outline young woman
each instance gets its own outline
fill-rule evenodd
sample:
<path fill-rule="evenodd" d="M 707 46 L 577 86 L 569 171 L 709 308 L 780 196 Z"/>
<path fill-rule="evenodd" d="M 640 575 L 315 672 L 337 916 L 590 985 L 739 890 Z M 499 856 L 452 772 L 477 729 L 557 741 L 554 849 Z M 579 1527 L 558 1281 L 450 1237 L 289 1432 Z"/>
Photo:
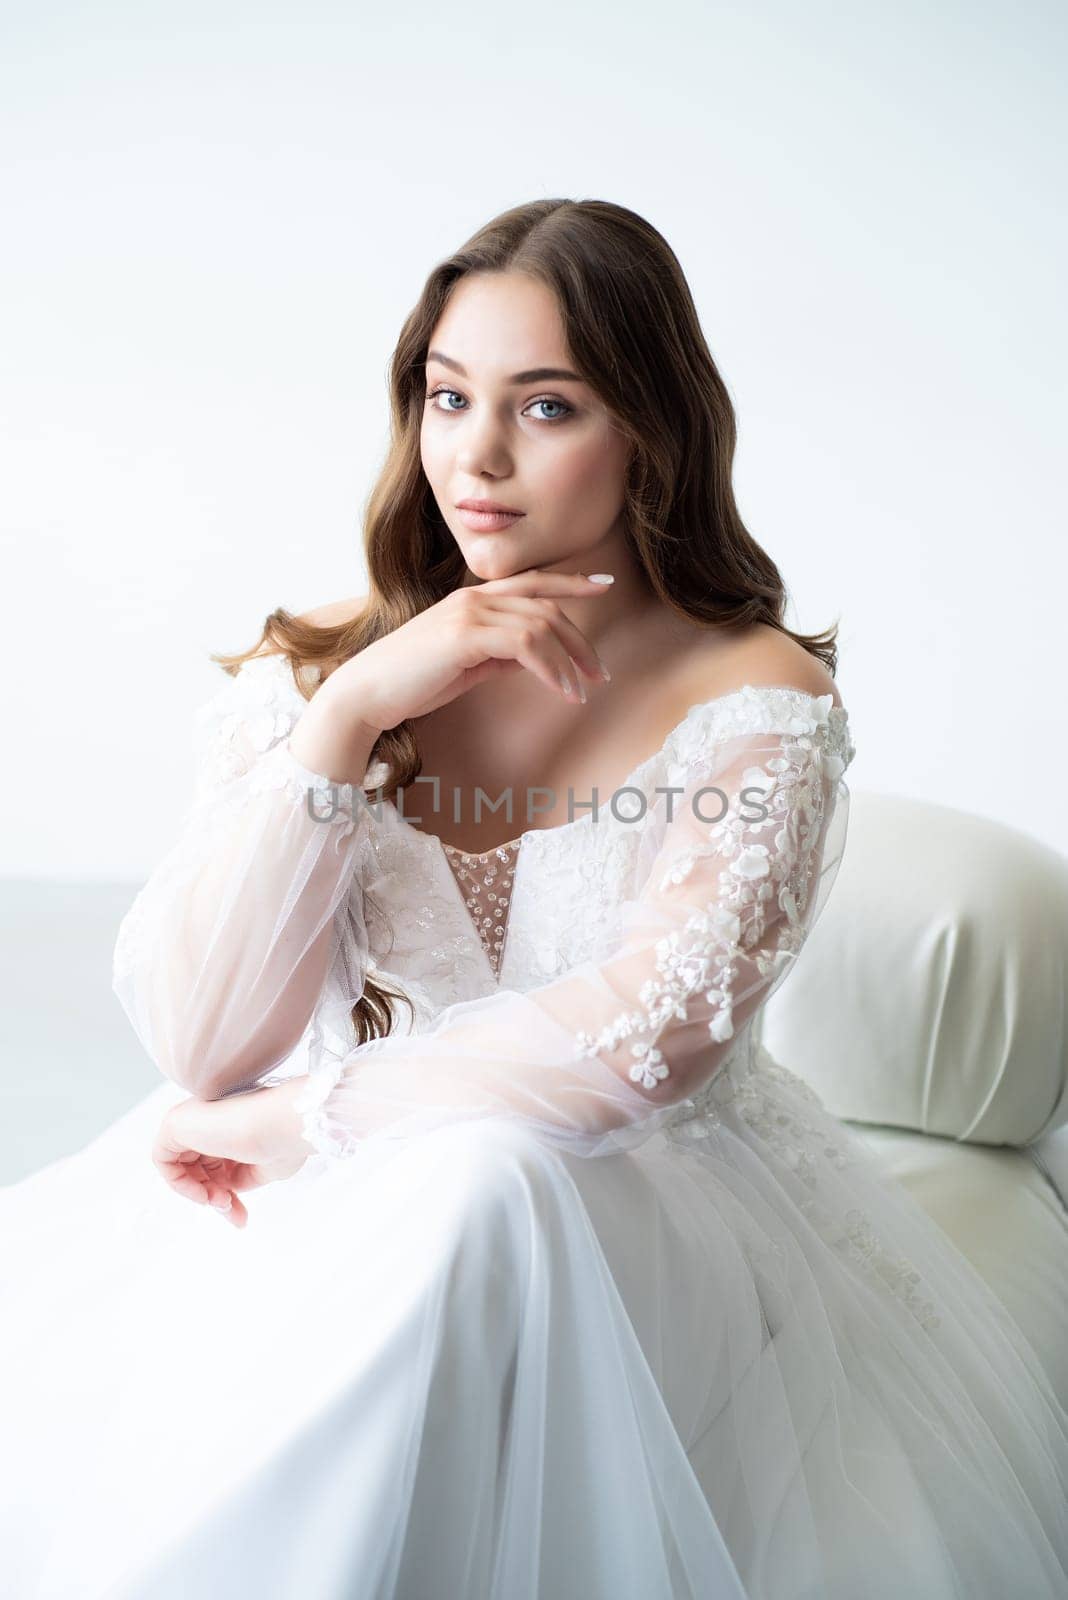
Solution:
<path fill-rule="evenodd" d="M 852 732 L 836 686 L 834 637 L 791 633 L 778 569 L 742 525 L 730 487 L 735 421 L 678 263 L 660 234 L 634 213 L 606 202 L 539 201 L 501 215 L 434 271 L 400 335 L 392 366 L 393 445 L 366 515 L 367 595 L 300 617 L 279 609 L 199 718 L 198 788 L 180 837 L 124 918 L 115 954 L 115 989 L 167 1084 L 85 1149 L 6 1193 L 2 1277 L 15 1306 L 5 1325 L 3 1556 L 13 1595 L 120 1600 L 233 1595 L 309 1600 L 740 1597 L 1062 1596 L 1068 1593 L 1068 1421 L 1025 1337 L 953 1245 L 800 1080 L 759 1047 L 752 1027 L 826 903 L 845 842 Z"/>

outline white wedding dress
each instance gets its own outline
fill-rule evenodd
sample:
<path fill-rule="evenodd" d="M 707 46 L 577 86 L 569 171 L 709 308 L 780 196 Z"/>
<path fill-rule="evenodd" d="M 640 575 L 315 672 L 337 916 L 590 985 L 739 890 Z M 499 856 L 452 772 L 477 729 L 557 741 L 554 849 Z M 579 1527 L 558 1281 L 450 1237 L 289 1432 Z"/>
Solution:
<path fill-rule="evenodd" d="M 1068 1596 L 1068 1420 L 1024 1334 L 959 1252 L 806 1085 L 756 1043 L 752 1023 L 793 962 L 829 894 L 845 841 L 852 743 L 846 711 L 791 687 L 745 687 L 695 706 L 598 814 L 521 836 L 482 858 L 462 855 L 412 823 L 422 790 L 374 807 L 295 762 L 287 738 L 306 703 L 282 657 L 246 663 L 199 714 L 199 784 L 180 837 L 123 920 L 115 953 L 115 990 L 166 1082 L 81 1151 L 0 1192 L 1 1591 L 22 1600 L 735 1600 L 933 1600 Z M 211 1098 L 310 1073 L 300 1110 L 317 1151 L 294 1178 L 248 1192 L 245 1230 L 171 1192 L 149 1160 L 164 1109 L 190 1092 Z M 368 976 L 407 995 L 394 1035 L 355 1048 L 349 1016 Z"/>

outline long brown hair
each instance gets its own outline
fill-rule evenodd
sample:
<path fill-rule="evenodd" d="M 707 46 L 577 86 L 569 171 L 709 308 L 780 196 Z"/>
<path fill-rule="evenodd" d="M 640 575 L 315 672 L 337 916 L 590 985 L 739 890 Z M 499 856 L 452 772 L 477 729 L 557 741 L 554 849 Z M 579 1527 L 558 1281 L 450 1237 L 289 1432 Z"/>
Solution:
<path fill-rule="evenodd" d="M 739 629 L 761 621 L 787 634 L 835 673 L 837 624 L 820 636 L 796 634 L 782 622 L 788 595 L 776 564 L 745 528 L 731 485 L 737 426 L 731 401 L 706 342 L 682 267 L 661 233 L 635 212 L 605 200 L 542 199 L 510 209 L 484 225 L 467 243 L 433 269 L 398 338 L 389 369 L 391 432 L 387 459 L 365 505 L 363 529 L 369 592 L 360 613 L 334 626 L 317 626 L 280 607 L 266 617 L 258 643 L 243 654 L 211 657 L 233 674 L 254 653 L 287 654 L 303 695 L 312 698 L 303 669 L 315 669 L 319 683 L 337 666 L 445 597 L 464 581 L 465 563 L 422 470 L 420 444 L 427 350 L 455 284 L 470 273 L 523 272 L 555 292 L 571 361 L 632 444 L 625 484 L 625 536 L 661 602 L 692 622 Z M 380 793 L 387 800 L 416 779 L 422 765 L 411 720 L 381 734 L 372 755 L 390 768 Z M 359 1043 L 393 1030 L 392 998 L 408 998 L 368 981 L 352 1015 Z"/>

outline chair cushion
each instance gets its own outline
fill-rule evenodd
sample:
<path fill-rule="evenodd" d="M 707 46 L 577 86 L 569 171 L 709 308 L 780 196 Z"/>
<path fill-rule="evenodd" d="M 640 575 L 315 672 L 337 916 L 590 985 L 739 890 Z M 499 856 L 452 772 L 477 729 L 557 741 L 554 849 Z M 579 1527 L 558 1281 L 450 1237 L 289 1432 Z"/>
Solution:
<path fill-rule="evenodd" d="M 911 798 L 860 791 L 852 793 L 846 846 L 837 882 L 789 977 L 767 1002 L 757 1030 L 772 1054 L 807 1080 L 833 1112 L 846 1119 L 905 1128 L 979 1143 L 1023 1145 L 1068 1121 L 1068 858 L 1003 823 Z"/>

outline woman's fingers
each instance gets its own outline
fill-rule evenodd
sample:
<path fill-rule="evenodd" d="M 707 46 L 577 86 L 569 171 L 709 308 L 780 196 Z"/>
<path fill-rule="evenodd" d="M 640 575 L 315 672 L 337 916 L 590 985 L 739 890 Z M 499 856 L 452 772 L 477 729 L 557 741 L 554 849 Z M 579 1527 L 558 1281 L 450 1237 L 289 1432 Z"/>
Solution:
<path fill-rule="evenodd" d="M 229 1169 L 232 1164 L 223 1159 L 205 1156 L 196 1150 L 174 1148 L 170 1141 L 164 1136 L 158 1139 L 153 1151 L 153 1159 L 158 1171 L 175 1193 L 197 1204 L 210 1205 L 222 1211 L 233 1206 Z M 245 1208 L 241 1206 L 241 1210 L 247 1219 Z"/>
<path fill-rule="evenodd" d="M 540 618 L 518 628 L 513 621 L 479 622 L 474 628 L 479 653 L 484 657 L 516 660 L 557 696 L 565 692 L 562 680 L 572 678 L 570 659 L 551 630 Z"/>
<path fill-rule="evenodd" d="M 197 1204 L 210 1206 L 235 1227 L 244 1228 L 248 1222 L 248 1210 L 236 1192 L 238 1188 L 255 1187 L 258 1180 L 246 1165 L 204 1156 L 195 1150 L 181 1150 L 169 1155 L 154 1151 L 154 1161 L 161 1175 L 176 1194 Z"/>
<path fill-rule="evenodd" d="M 197 1203 L 208 1204 L 208 1196 L 204 1184 L 195 1176 L 177 1167 L 171 1170 L 162 1166 L 161 1171 L 165 1180 L 176 1193 Z"/>
<path fill-rule="evenodd" d="M 222 1182 L 204 1179 L 185 1167 L 181 1173 L 167 1180 L 176 1193 L 198 1204 L 210 1206 L 238 1227 L 247 1225 L 248 1212 L 242 1201 Z"/>
<path fill-rule="evenodd" d="M 575 666 L 568 651 L 563 646 L 552 624 L 544 617 L 506 618 L 498 612 L 488 612 L 488 616 L 498 620 L 477 623 L 474 629 L 479 651 L 488 657 L 517 660 L 555 694 L 582 699 L 584 694 L 579 688 Z M 564 688 L 565 679 L 570 688 Z"/>
<path fill-rule="evenodd" d="M 605 593 L 605 587 L 580 574 L 563 574 L 531 569 L 524 573 L 458 589 L 406 627 L 419 622 L 431 629 L 439 624 L 438 612 L 448 617 L 452 650 L 459 652 L 464 672 L 478 669 L 486 660 L 516 661 L 540 678 L 553 693 L 586 702 L 582 676 L 606 683 L 605 671 L 595 647 L 561 609 L 561 602 L 578 594 Z"/>
<path fill-rule="evenodd" d="M 560 609 L 556 603 L 545 599 L 516 596 L 498 599 L 486 597 L 487 615 L 494 618 L 502 616 L 541 618 L 551 627 L 563 651 L 575 665 L 592 680 L 599 683 L 608 681 L 604 674 L 606 670 L 598 652 L 581 631 Z"/>
<path fill-rule="evenodd" d="M 564 573 L 533 567 L 501 579 L 489 580 L 477 586 L 480 592 L 485 594 L 496 593 L 539 597 L 562 597 L 584 596 L 604 591 L 612 585 L 594 581 L 589 575 L 581 573 Z"/>

